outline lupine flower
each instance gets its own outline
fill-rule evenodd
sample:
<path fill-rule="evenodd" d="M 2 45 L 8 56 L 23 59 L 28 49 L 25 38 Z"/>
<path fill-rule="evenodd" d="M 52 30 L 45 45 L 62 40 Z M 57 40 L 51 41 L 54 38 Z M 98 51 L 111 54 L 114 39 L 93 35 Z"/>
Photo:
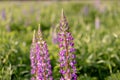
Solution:
<path fill-rule="evenodd" d="M 75 54 L 72 53 L 75 52 L 74 43 L 73 42 L 73 38 L 70 32 L 69 33 L 69 28 L 68 23 L 64 14 L 63 9 L 62 12 L 60 23 L 60 29 L 58 35 L 59 46 L 60 50 L 59 54 L 60 58 L 59 56 L 60 68 L 60 72 L 62 75 L 61 79 L 59 80 L 77 80 L 76 69 L 75 63 L 76 64 L 75 58 Z"/>
<path fill-rule="evenodd" d="M 89 13 L 89 7 L 88 6 L 84 6 L 82 10 L 83 13 L 86 17 Z"/>
<path fill-rule="evenodd" d="M 56 30 L 58 27 L 58 25 L 54 26 L 52 26 L 51 29 L 52 29 L 51 32 L 52 39 L 52 43 L 57 44 L 58 42 L 57 35 L 57 31 Z"/>
<path fill-rule="evenodd" d="M 95 20 L 95 28 L 98 29 L 100 28 L 100 21 L 98 17 L 96 17 Z"/>
<path fill-rule="evenodd" d="M 37 35 L 35 38 L 35 34 L 34 32 L 32 43 L 30 54 L 31 66 L 32 67 L 31 72 L 32 76 L 31 80 L 53 80 L 52 75 L 52 73 L 51 68 L 49 55 L 46 42 L 43 40 L 41 31 L 40 30 L 40 26 L 37 33 Z"/>
<path fill-rule="evenodd" d="M 5 9 L 2 9 L 1 14 L 2 19 L 5 20 L 6 20 L 6 13 Z"/>

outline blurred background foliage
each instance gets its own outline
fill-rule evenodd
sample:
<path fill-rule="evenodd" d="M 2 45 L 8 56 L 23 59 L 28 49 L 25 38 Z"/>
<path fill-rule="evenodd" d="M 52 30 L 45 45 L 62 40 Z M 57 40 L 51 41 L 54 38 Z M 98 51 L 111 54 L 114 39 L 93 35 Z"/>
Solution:
<path fill-rule="evenodd" d="M 62 8 L 63 8 L 66 16 L 69 23 L 71 33 L 73 34 L 75 45 L 76 50 L 75 54 L 77 55 L 77 70 L 78 80 L 120 80 L 120 72 L 119 74 L 120 68 L 120 21 L 120 8 L 119 10 L 120 5 L 120 1 L 114 0 L 116 1 L 105 1 L 95 0 L 93 1 L 75 1 L 67 2 L 69 1 L 59 2 L 56 1 L 52 2 L 38 2 L 26 1 L 22 2 L 18 1 L 7 2 L 0 2 L 0 80 L 29 80 L 30 78 L 30 61 L 29 57 L 30 51 L 30 47 L 32 38 L 33 30 L 37 30 L 38 24 L 41 24 L 42 32 L 43 30 L 44 39 L 47 42 L 53 71 L 53 75 L 55 80 L 59 80 L 60 76 L 59 72 L 58 55 L 59 50 L 56 39 L 57 29 L 58 29 L 61 12 Z"/>

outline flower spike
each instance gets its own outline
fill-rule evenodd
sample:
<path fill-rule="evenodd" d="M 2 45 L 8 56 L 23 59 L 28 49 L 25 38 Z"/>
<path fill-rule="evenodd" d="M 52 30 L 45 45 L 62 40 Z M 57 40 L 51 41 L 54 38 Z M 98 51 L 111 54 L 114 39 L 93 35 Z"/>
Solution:
<path fill-rule="evenodd" d="M 61 79 L 59 80 L 77 80 L 76 69 L 75 63 L 76 64 L 75 58 L 76 58 L 74 53 L 72 52 L 75 52 L 74 44 L 72 35 L 71 34 L 69 31 L 69 28 L 68 23 L 64 14 L 63 9 L 62 11 L 60 23 L 59 29 L 60 28 L 58 35 L 59 46 L 60 50 L 59 55 L 60 68 L 60 72 L 62 75 Z"/>
<path fill-rule="evenodd" d="M 32 46 L 31 49 L 30 53 L 31 67 L 32 68 L 31 71 L 32 76 L 31 80 L 53 80 L 51 67 L 49 55 L 47 45 L 45 41 L 44 41 L 42 37 L 42 33 L 40 29 L 40 24 L 38 28 L 37 36 L 35 36 L 35 30 L 33 36 L 33 41 L 31 42 L 33 42 L 31 46 Z M 37 41 L 36 39 L 37 37 Z"/>

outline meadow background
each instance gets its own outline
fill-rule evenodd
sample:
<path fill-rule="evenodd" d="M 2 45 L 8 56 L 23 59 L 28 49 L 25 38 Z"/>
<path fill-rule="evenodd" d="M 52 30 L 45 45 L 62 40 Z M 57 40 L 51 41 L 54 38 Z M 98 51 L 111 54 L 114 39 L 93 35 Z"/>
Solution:
<path fill-rule="evenodd" d="M 56 42 L 56 35 L 59 24 L 61 12 L 62 8 L 63 9 L 67 18 L 70 28 L 70 30 L 74 38 L 74 41 L 76 50 L 75 54 L 77 55 L 76 61 L 77 59 L 77 70 L 78 80 L 120 80 L 120 7 L 120 1 L 115 0 L 115 1 L 96 0 L 92 1 L 86 1 L 82 0 L 84 1 L 53 1 L 52 2 L 48 1 L 14 1 L 9 2 L 9 1 L 4 2 L 0 2 L 0 80 L 29 80 L 30 78 L 30 60 L 29 56 L 30 52 L 30 47 L 32 39 L 33 30 L 37 30 L 38 26 L 38 24 L 41 24 L 41 28 L 44 36 L 44 40 L 47 42 L 50 55 L 51 63 L 52 64 L 53 76 L 55 80 L 59 80 L 60 78 L 59 70 L 58 57 L 59 48 Z"/>

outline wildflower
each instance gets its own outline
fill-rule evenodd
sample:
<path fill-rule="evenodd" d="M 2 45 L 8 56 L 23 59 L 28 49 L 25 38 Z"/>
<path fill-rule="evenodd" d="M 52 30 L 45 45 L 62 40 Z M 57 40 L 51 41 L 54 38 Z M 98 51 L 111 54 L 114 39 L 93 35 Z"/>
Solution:
<path fill-rule="evenodd" d="M 6 13 L 5 9 L 2 9 L 1 14 L 2 20 L 6 20 Z"/>
<path fill-rule="evenodd" d="M 77 80 L 76 69 L 75 65 L 76 63 L 75 58 L 75 54 L 72 53 L 75 52 L 74 43 L 73 42 L 73 38 L 70 32 L 69 33 L 69 28 L 68 23 L 64 14 L 63 9 L 62 12 L 60 23 L 60 28 L 59 26 L 60 29 L 58 35 L 59 46 L 60 50 L 59 54 L 60 58 L 59 56 L 60 68 L 60 72 L 62 75 L 61 79 L 59 80 Z"/>
<path fill-rule="evenodd" d="M 32 43 L 30 57 L 31 61 L 31 65 L 32 69 L 31 70 L 31 74 L 33 75 L 31 79 L 32 80 L 53 80 L 52 75 L 52 73 L 51 68 L 49 55 L 46 42 L 43 40 L 42 35 L 40 28 L 40 26 L 39 26 L 36 38 L 35 35 L 35 31 L 34 34 Z"/>
<path fill-rule="evenodd" d="M 100 28 L 100 22 L 99 17 L 96 17 L 95 20 L 95 28 L 98 29 Z"/>
<path fill-rule="evenodd" d="M 56 31 L 58 27 L 58 25 L 54 26 L 52 26 L 51 29 L 52 41 L 52 43 L 57 44 L 58 42 L 57 35 L 57 31 Z"/>
<path fill-rule="evenodd" d="M 84 6 L 82 10 L 83 13 L 86 17 L 89 13 L 89 7 L 88 6 Z"/>

